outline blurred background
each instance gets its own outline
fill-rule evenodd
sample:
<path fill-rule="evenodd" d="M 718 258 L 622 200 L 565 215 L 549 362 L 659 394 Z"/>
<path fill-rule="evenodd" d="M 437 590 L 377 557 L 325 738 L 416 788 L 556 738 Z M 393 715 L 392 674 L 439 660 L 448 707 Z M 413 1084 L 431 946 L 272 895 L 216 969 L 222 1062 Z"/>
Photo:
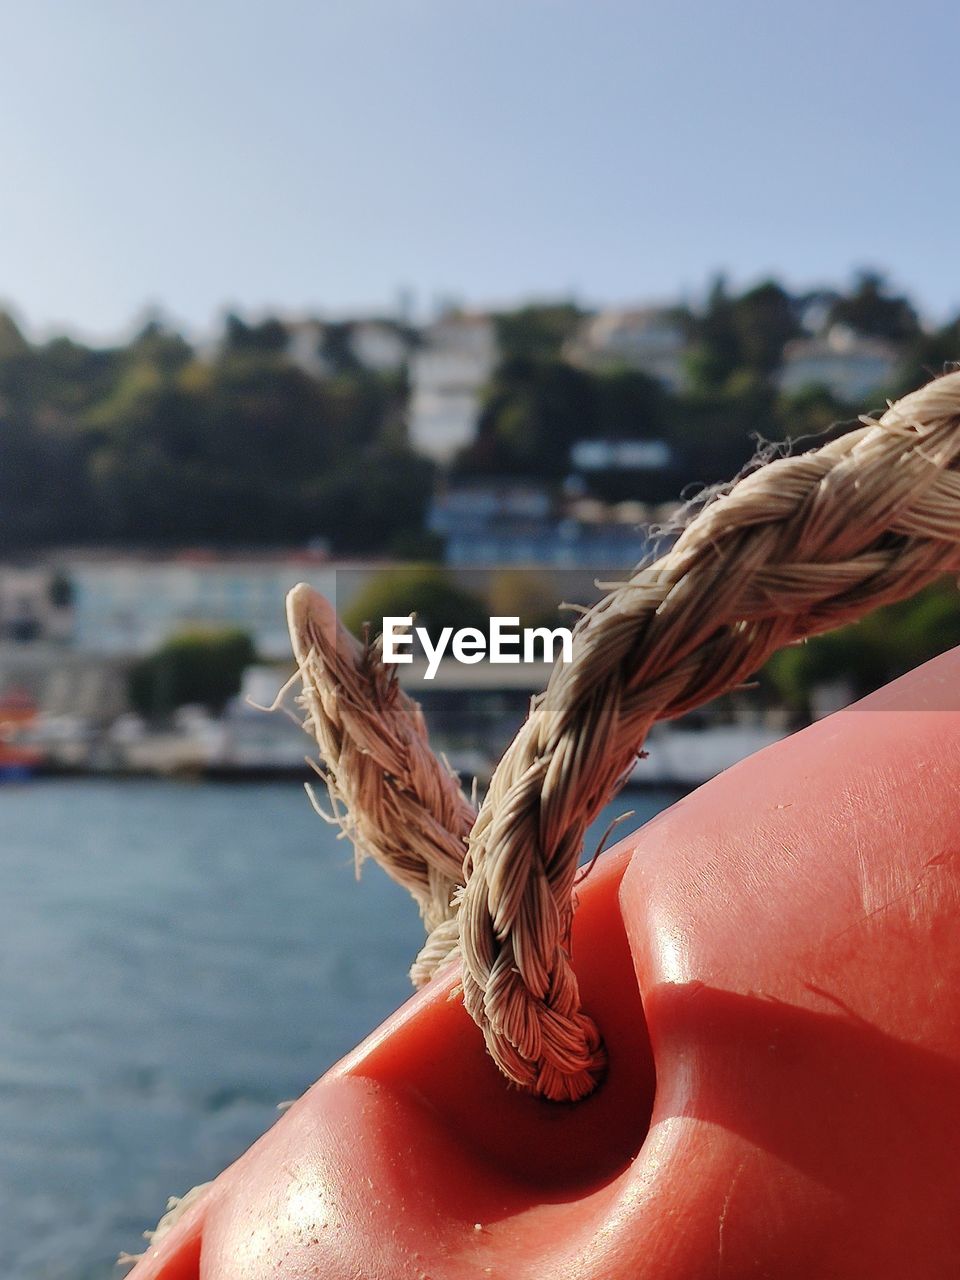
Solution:
<path fill-rule="evenodd" d="M 0 1271 L 23 1280 L 96 1280 L 161 1215 L 166 1197 L 214 1175 L 272 1121 L 276 1101 L 296 1095 L 402 1000 L 420 926 L 413 906 L 373 868 L 355 885 L 350 851 L 312 813 L 303 792 L 310 743 L 290 717 L 262 713 L 293 670 L 282 601 L 303 580 L 334 599 L 349 625 L 413 610 L 429 625 L 470 625 L 493 613 L 557 625 L 561 601 L 584 603 L 671 537 L 685 500 L 737 473 L 767 441 L 801 450 L 843 432 L 960 358 L 960 285 L 953 254 L 960 173 L 950 159 L 957 15 L 938 3 L 808 3 L 800 12 L 742 0 L 657 6 L 606 0 L 494 0 L 483 7 L 437 0 L 143 5 L 104 0 L 71 7 L 46 1 L 3 9 L 0 156 L 0 1201 Z M 950 581 L 856 626 L 776 656 L 751 687 L 656 733 L 625 797 L 598 821 L 633 808 L 626 830 L 736 760 L 960 641 L 960 601 Z M 432 685 L 415 684 L 436 741 L 465 779 L 484 782 L 547 675 L 544 666 L 443 666 Z"/>

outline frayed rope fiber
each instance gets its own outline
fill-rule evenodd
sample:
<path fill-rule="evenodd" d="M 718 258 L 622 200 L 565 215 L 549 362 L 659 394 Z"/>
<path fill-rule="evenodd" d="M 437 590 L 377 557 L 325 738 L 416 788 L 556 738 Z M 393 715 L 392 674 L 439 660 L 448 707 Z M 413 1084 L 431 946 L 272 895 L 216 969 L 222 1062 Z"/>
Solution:
<path fill-rule="evenodd" d="M 574 631 L 572 662 L 555 666 L 548 685 L 498 766 L 476 819 L 458 787 L 431 754 L 418 710 L 387 682 L 375 653 L 352 651 L 330 630 L 332 618 L 298 588 L 291 596 L 290 621 L 309 720 L 337 795 L 347 807 L 344 828 L 415 894 L 431 934 L 424 973 L 459 943 L 464 1002 L 506 1077 L 550 1099 L 572 1101 L 590 1094 L 604 1070 L 605 1056 L 599 1029 L 582 1009 L 568 950 L 576 870 L 586 828 L 623 783 L 653 722 L 677 717 L 745 681 L 778 648 L 855 620 L 873 608 L 910 596 L 943 571 L 960 571 L 960 373 L 949 373 L 890 406 L 883 416 L 809 453 L 773 460 L 723 490 L 693 517 L 666 555 L 637 569 L 580 619 Z M 317 655 L 344 651 L 338 664 Z"/>
<path fill-rule="evenodd" d="M 358 861 L 370 856 L 414 896 L 429 938 L 410 971 L 415 985 L 423 985 L 457 945 L 455 892 L 462 886 L 466 841 L 477 815 L 452 771 L 432 753 L 420 707 L 399 689 L 396 667 L 382 663 L 378 642 L 361 644 L 341 626 L 330 603 L 303 583 L 290 591 L 287 600 L 288 625 L 302 683 L 300 701 L 306 730 L 317 742 L 322 762 L 320 776 L 327 788 L 331 809 L 329 819 L 339 824 L 355 845 Z"/>

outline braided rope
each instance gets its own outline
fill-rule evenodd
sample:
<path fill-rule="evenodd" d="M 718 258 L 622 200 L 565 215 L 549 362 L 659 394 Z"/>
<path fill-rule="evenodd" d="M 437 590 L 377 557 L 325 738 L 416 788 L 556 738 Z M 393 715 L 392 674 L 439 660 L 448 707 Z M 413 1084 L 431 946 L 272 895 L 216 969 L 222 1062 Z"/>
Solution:
<path fill-rule="evenodd" d="M 586 827 L 617 790 L 654 722 L 678 716 L 738 685 L 781 646 L 852 621 L 875 607 L 909 596 L 943 571 L 960 569 L 960 372 L 936 380 L 889 408 L 883 417 L 813 452 L 767 464 L 722 492 L 688 525 L 668 555 L 637 571 L 582 618 L 575 631 L 573 662 L 555 668 L 550 683 L 498 767 L 472 832 L 462 872 L 455 866 L 473 813 L 449 772 L 431 756 L 419 708 L 401 694 L 371 645 L 363 649 L 340 629 L 330 606 L 304 586 L 292 593 L 288 609 L 308 718 L 327 765 L 336 821 L 418 899 L 430 935 L 413 971 L 419 985 L 460 945 L 465 1004 L 483 1031 L 490 1052 L 508 1078 L 551 1099 L 571 1101 L 591 1092 L 606 1061 L 598 1030 L 582 1010 L 567 950 L 577 861 Z"/>
<path fill-rule="evenodd" d="M 546 691 L 499 764 L 470 837 L 460 915 L 460 941 L 464 1000 L 500 1068 L 510 1079 L 553 1100 L 574 1100 L 591 1092 L 604 1068 L 604 1054 L 598 1029 L 582 1009 L 568 951 L 575 873 L 586 827 L 625 779 L 653 722 L 678 716 L 739 684 L 781 646 L 852 621 L 875 607 L 910 595 L 941 572 L 960 566 L 960 372 L 934 381 L 889 408 L 882 418 L 812 452 L 772 462 L 737 482 L 692 520 L 667 555 L 637 571 L 582 618 L 575 629 L 572 663 L 556 665 Z"/>
<path fill-rule="evenodd" d="M 358 862 L 370 855 L 417 900 L 429 937 L 410 972 L 415 985 L 423 985 L 455 948 L 457 937 L 455 893 L 462 884 L 466 840 L 476 815 L 453 773 L 432 754 L 420 707 L 398 688 L 396 668 L 383 665 L 377 644 L 360 645 L 340 624 L 331 605 L 308 586 L 300 583 L 287 596 L 288 626 L 302 684 L 301 705 L 305 713 L 304 727 L 318 743 L 333 813 L 322 815 L 339 824 L 355 845 Z"/>

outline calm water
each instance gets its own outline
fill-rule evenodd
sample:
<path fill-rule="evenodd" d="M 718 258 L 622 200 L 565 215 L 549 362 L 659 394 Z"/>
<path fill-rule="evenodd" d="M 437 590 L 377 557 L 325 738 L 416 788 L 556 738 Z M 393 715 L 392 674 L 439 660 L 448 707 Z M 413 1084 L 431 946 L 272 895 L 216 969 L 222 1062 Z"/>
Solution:
<path fill-rule="evenodd" d="M 276 1118 L 276 1102 L 296 1096 L 410 994 L 405 972 L 423 936 L 415 907 L 372 863 L 356 885 L 350 848 L 313 814 L 300 787 L 46 781 L 0 787 L 0 1276 L 14 1280 L 104 1280 L 122 1275 L 113 1265 L 120 1249 L 139 1250 L 141 1230 L 157 1221 L 168 1197 L 216 1174 Z M 619 829 L 624 833 L 667 803 L 668 797 L 645 795 L 620 802 L 594 825 L 598 836 L 612 814 L 633 807 L 638 814 Z"/>

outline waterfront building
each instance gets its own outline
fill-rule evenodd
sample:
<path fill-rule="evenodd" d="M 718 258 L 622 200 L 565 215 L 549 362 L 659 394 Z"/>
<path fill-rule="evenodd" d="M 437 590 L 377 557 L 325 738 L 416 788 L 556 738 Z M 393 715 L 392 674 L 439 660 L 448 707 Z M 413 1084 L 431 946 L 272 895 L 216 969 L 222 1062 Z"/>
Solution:
<path fill-rule="evenodd" d="M 72 584 L 72 647 L 81 653 L 130 657 L 152 652 L 173 634 L 196 627 L 236 627 L 248 633 L 262 658 L 281 660 L 291 656 L 283 604 L 288 590 L 303 580 L 344 608 L 344 582 L 363 578 L 358 573 L 338 579 L 338 569 L 346 568 L 321 556 L 304 553 L 249 555 L 219 555 L 194 553 L 165 558 L 87 554 L 60 558 L 59 567 Z"/>
<path fill-rule="evenodd" d="M 458 531 L 451 533 L 446 542 L 445 562 L 452 567 L 541 567 L 601 570 L 627 570 L 645 555 L 649 546 L 649 538 L 634 526 L 611 521 L 586 523 L 571 519 L 557 519 L 540 522 L 505 522 L 487 527 L 480 536 Z"/>
<path fill-rule="evenodd" d="M 452 568 L 535 567 L 601 569 L 627 569 L 640 560 L 649 548 L 649 535 L 638 526 L 637 515 L 643 513 L 636 503 L 609 505 L 593 501 L 555 502 L 544 487 L 519 481 L 455 486 L 437 495 L 428 513 L 428 527 L 445 540 L 444 562 Z"/>
<path fill-rule="evenodd" d="M 40 641 L 58 643 L 68 641 L 72 622 L 70 585 L 64 576 L 55 572 L 48 565 L 33 563 L 0 563 L 0 643 L 28 644 Z"/>

